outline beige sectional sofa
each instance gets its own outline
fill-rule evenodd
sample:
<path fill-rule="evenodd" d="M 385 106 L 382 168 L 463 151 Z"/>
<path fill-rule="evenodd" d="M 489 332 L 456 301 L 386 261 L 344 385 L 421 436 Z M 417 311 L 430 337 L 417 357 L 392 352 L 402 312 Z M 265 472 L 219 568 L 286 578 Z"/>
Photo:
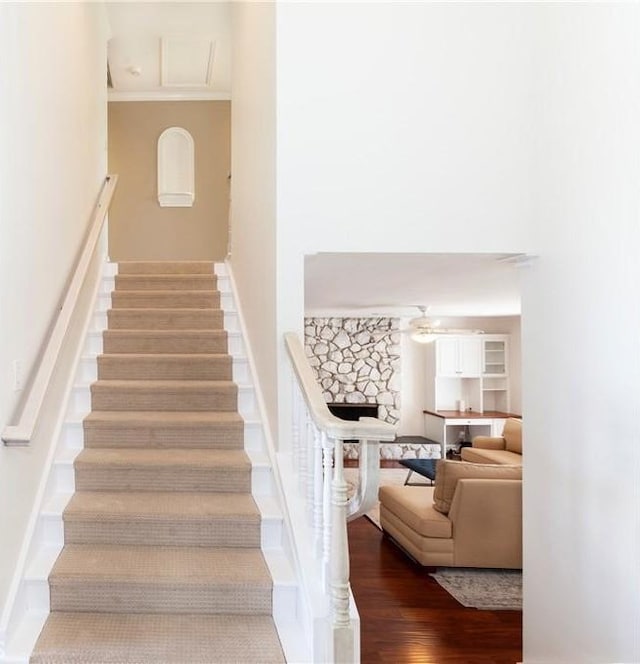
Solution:
<path fill-rule="evenodd" d="M 501 437 L 476 436 L 473 440 L 472 447 L 463 447 L 461 453 L 462 461 L 491 464 L 522 465 L 522 421 L 515 418 L 508 418 L 505 423 Z"/>
<path fill-rule="evenodd" d="M 440 460 L 437 465 L 435 487 L 403 486 L 382 486 L 379 491 L 381 524 L 384 531 L 418 562 L 426 566 L 448 566 L 502 568 L 522 568 L 522 467 L 518 465 L 481 464 L 458 461 Z"/>

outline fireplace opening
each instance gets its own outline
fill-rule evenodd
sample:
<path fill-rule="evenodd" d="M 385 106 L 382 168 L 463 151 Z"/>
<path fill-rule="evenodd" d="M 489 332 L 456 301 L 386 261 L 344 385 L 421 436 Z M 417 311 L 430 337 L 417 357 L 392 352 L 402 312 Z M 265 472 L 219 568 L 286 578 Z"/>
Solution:
<path fill-rule="evenodd" d="M 377 418 L 378 414 L 378 404 L 372 403 L 366 403 L 356 404 L 339 402 L 341 403 L 328 403 L 327 405 L 331 413 L 343 420 L 357 421 L 362 417 L 372 417 Z"/>
<path fill-rule="evenodd" d="M 362 417 L 372 417 L 377 418 L 378 414 L 378 404 L 372 403 L 365 403 L 355 404 L 342 402 L 338 403 L 327 403 L 330 412 L 337 417 L 344 420 L 357 421 Z M 354 439 L 344 440 L 345 443 L 357 443 L 358 441 Z"/>

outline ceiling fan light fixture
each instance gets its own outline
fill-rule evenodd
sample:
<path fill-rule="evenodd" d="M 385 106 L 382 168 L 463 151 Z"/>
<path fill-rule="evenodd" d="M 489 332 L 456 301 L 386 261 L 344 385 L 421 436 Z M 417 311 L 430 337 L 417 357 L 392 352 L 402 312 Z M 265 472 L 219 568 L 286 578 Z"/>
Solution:
<path fill-rule="evenodd" d="M 428 329 L 416 329 L 411 333 L 410 338 L 414 341 L 422 344 L 426 344 L 431 343 L 436 339 L 438 335 L 433 332 L 435 331 Z"/>

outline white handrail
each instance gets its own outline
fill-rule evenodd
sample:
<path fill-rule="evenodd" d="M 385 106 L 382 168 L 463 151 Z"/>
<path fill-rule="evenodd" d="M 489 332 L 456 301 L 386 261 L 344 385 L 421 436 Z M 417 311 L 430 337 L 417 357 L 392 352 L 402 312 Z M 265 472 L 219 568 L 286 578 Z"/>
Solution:
<path fill-rule="evenodd" d="M 285 342 L 291 362 L 311 418 L 317 427 L 330 437 L 343 440 L 356 439 L 370 439 L 392 441 L 395 437 L 395 426 L 375 418 L 364 417 L 357 421 L 345 421 L 335 416 L 330 412 L 297 334 L 290 332 L 284 334 Z"/>
<path fill-rule="evenodd" d="M 331 641 L 326 661 L 344 663 L 356 661 L 358 635 L 351 617 L 347 521 L 370 509 L 377 497 L 379 470 L 379 442 L 395 439 L 395 426 L 374 418 L 362 418 L 358 421 L 345 421 L 333 415 L 329 410 L 301 342 L 295 333 L 285 333 L 284 338 L 294 376 L 292 436 L 292 456 L 302 497 L 306 502 L 308 520 L 314 534 L 314 550 L 328 603 L 328 617 Z M 343 466 L 343 440 L 356 439 L 360 441 L 359 467 L 360 471 L 360 484 L 357 493 L 348 501 Z"/>
<path fill-rule="evenodd" d="M 73 312 L 107 214 L 118 177 L 117 175 L 107 175 L 95 207 L 86 241 L 52 331 L 48 339 L 34 378 L 17 423 L 13 425 L 6 426 L 2 434 L 2 440 L 7 445 L 26 445 L 30 442 L 38 419 L 45 394 L 72 317 Z"/>

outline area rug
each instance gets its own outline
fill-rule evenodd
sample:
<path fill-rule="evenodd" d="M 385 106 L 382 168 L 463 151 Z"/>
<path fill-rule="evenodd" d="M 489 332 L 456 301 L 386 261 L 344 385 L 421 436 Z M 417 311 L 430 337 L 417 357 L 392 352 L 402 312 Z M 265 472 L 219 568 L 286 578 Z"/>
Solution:
<path fill-rule="evenodd" d="M 461 568 L 448 568 L 442 567 L 430 575 L 463 606 L 484 610 L 522 610 L 522 574 L 520 570 Z M 408 472 L 405 468 L 381 468 L 380 473 L 380 485 L 403 485 Z M 358 487 L 358 468 L 345 468 L 345 475 L 350 496 Z M 364 515 L 380 529 L 379 502 Z M 411 480 L 416 482 L 421 480 L 414 474 Z M 428 480 L 425 485 L 429 486 Z"/>
<path fill-rule="evenodd" d="M 445 590 L 464 606 L 484 610 L 522 610 L 522 574 L 520 570 L 460 568 L 438 568 L 436 572 L 431 575 Z"/>

